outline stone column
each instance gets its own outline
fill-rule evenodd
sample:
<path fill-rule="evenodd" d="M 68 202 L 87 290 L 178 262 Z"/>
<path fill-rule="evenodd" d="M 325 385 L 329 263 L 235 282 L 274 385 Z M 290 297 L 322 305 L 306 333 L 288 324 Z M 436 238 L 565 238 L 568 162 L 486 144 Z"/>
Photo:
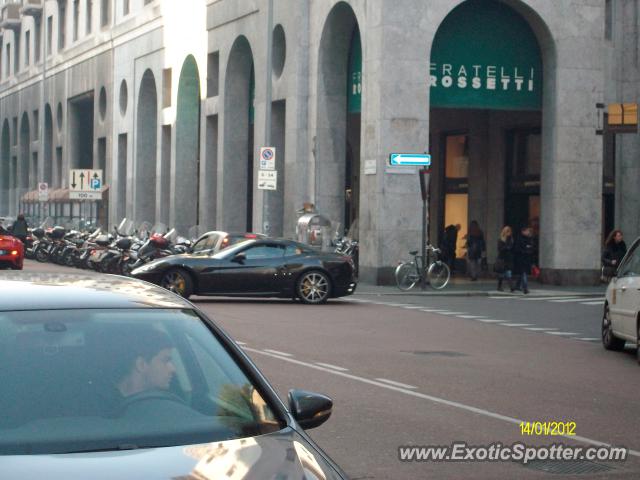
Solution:
<path fill-rule="evenodd" d="M 602 35 L 603 9 L 599 8 L 594 16 L 569 15 L 571 25 L 559 24 L 555 27 L 566 35 L 555 35 L 555 44 L 542 44 L 545 75 L 543 109 L 543 153 L 541 183 L 541 223 L 540 256 L 543 282 L 558 284 L 596 283 L 599 276 L 602 222 L 602 139 L 595 134 L 597 119 L 596 103 L 602 101 L 604 82 L 602 59 Z"/>
<path fill-rule="evenodd" d="M 369 160 L 376 160 L 377 174 L 361 176 L 360 231 L 360 276 L 363 281 L 379 283 L 392 283 L 393 270 L 398 261 L 407 258 L 410 250 L 420 249 L 421 229 L 421 199 L 417 168 L 408 168 L 410 174 L 399 174 L 399 167 L 388 167 L 388 155 L 393 152 L 428 152 L 429 122 L 428 89 L 426 79 L 429 71 L 428 46 L 424 38 L 432 38 L 428 31 L 432 27 L 415 13 L 427 10 L 421 2 L 405 0 L 398 2 L 377 2 L 369 6 L 368 17 L 372 21 L 363 30 L 363 82 L 361 156 L 363 166 Z"/>

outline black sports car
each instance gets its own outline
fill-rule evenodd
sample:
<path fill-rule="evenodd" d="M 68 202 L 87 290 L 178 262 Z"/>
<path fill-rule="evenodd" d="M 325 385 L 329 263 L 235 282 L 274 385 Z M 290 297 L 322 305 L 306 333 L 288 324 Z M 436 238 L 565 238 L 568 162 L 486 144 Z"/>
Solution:
<path fill-rule="evenodd" d="M 131 276 L 162 286 L 187 298 L 192 294 L 203 295 L 299 298 L 303 303 L 312 304 L 324 303 L 327 299 L 353 294 L 356 288 L 355 266 L 351 258 L 343 255 L 318 251 L 303 244 L 288 240 L 264 239 L 246 240 L 214 254 L 187 254 L 171 256 L 156 260 L 134 270 Z"/>

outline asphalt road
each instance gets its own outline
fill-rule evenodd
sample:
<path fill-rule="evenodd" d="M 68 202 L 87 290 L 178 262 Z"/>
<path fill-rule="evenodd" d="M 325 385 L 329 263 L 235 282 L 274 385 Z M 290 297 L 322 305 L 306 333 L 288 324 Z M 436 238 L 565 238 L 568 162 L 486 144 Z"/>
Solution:
<path fill-rule="evenodd" d="M 438 298 L 359 295 L 320 306 L 306 306 L 288 301 L 236 300 L 193 297 L 194 302 L 235 337 L 273 384 L 284 400 L 289 388 L 302 388 L 327 394 L 334 399 L 334 416 L 325 424 L 309 433 L 353 478 L 400 479 L 427 478 L 522 479 L 555 478 L 640 478 L 640 442 L 638 412 L 638 377 L 640 370 L 631 347 L 622 353 L 606 352 L 597 341 L 602 307 L 597 298 L 558 302 L 559 298 L 536 299 L 474 297 Z M 562 444 L 588 446 L 601 442 L 627 447 L 633 451 L 626 463 L 588 462 L 526 466 L 512 462 L 399 462 L 398 447 L 409 445 L 448 445 L 458 441 L 476 445 L 524 443 L 528 445 Z M 519 421 L 574 421 L 576 437 L 544 436 L 522 436 Z M 569 468 L 601 471 L 578 475 L 546 473 L 538 469 Z M 27 270 L 65 271 L 63 267 L 27 263 Z"/>

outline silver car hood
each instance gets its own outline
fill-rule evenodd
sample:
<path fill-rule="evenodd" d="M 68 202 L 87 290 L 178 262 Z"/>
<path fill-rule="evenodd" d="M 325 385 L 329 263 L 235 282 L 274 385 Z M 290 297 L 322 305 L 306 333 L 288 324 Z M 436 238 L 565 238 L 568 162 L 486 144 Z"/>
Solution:
<path fill-rule="evenodd" d="M 290 428 L 280 432 L 262 436 L 206 444 L 122 451 L 50 455 L 0 456 L 0 469 L 2 480 L 44 479 L 51 480 L 165 480 L 270 479 L 275 478 L 333 480 L 342 478 L 307 441 Z"/>

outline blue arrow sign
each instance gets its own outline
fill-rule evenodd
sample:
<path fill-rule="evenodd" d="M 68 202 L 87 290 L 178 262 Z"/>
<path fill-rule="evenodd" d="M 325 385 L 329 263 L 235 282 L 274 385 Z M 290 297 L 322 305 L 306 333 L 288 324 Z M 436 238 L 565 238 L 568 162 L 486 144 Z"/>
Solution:
<path fill-rule="evenodd" d="M 402 154 L 392 153 L 390 156 L 390 166 L 431 166 L 431 156 L 428 154 Z"/>

